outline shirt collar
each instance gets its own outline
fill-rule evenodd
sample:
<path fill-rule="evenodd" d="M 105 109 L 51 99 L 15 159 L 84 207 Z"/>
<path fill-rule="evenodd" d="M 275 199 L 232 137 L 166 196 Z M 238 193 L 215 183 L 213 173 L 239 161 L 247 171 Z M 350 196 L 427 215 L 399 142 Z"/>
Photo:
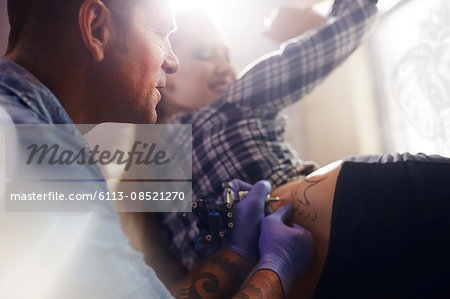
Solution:
<path fill-rule="evenodd" d="M 34 112 L 47 123 L 52 124 L 73 124 L 73 122 L 59 101 L 52 92 L 33 75 L 27 70 L 21 66 L 2 56 L 0 56 L 0 86 L 8 90 L 16 96 L 30 109 Z"/>

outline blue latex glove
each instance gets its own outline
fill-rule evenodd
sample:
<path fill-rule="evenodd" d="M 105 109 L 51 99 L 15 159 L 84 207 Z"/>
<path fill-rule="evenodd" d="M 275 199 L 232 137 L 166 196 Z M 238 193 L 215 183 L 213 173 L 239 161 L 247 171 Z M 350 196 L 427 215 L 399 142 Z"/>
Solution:
<path fill-rule="evenodd" d="M 268 269 L 277 273 L 281 281 L 284 291 L 285 296 L 295 279 L 306 271 L 312 261 L 314 254 L 314 244 L 312 234 L 297 224 L 292 224 L 292 228 L 283 223 L 289 219 L 292 213 L 292 203 L 281 207 L 272 214 L 264 218 L 261 224 L 261 233 L 259 241 L 259 247 L 261 258 L 256 270 Z"/>
<path fill-rule="evenodd" d="M 232 185 L 232 190 L 236 196 L 238 191 L 250 191 L 246 197 L 241 201 L 234 204 L 232 210 L 234 221 L 234 228 L 225 236 L 222 247 L 223 248 L 229 249 L 241 255 L 251 263 L 255 264 L 259 257 L 258 242 L 261 222 L 264 217 L 264 212 L 265 200 L 271 189 L 270 183 L 266 181 L 258 181 L 253 187 L 245 182 L 235 179 L 231 181 Z"/>

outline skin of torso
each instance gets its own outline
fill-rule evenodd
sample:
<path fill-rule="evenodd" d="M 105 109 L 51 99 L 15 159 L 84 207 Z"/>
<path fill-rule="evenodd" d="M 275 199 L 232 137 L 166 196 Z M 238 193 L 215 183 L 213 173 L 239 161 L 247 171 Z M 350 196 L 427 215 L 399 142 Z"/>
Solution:
<path fill-rule="evenodd" d="M 302 277 L 295 282 L 287 298 L 312 298 L 314 293 L 327 257 L 328 251 L 333 202 L 336 185 L 341 164 L 340 160 L 315 171 L 303 179 L 295 180 L 282 185 L 274 189 L 271 193 L 272 196 L 277 196 L 283 199 L 279 202 L 271 203 L 270 208 L 273 210 L 289 202 L 293 204 L 294 211 L 291 218 L 291 221 L 300 225 L 311 232 L 314 238 L 316 249 L 315 257 L 308 271 L 302 275 Z"/>

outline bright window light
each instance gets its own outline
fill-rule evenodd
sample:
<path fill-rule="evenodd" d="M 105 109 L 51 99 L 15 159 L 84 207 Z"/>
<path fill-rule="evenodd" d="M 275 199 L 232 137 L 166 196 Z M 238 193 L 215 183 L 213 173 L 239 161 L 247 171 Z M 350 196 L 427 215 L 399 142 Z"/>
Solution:
<path fill-rule="evenodd" d="M 223 13 L 224 9 L 228 3 L 229 6 L 229 1 L 223 0 L 188 0 L 190 1 L 184 0 L 171 0 L 172 7 L 175 14 L 183 11 L 190 10 L 198 10 L 203 12 L 207 15 L 216 20 L 220 19 L 221 15 L 221 11 Z"/>
<path fill-rule="evenodd" d="M 401 2 L 403 0 L 392 0 L 388 1 L 384 0 L 379 2 L 377 6 L 381 13 L 382 12 L 386 12 L 388 11 Z"/>

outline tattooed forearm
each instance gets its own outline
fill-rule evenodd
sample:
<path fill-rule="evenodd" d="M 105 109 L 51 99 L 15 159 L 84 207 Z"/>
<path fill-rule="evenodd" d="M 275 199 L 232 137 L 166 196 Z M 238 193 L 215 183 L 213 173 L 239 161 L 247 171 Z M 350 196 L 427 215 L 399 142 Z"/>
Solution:
<path fill-rule="evenodd" d="M 229 277 L 234 276 L 237 280 L 244 279 L 247 275 L 248 273 L 240 266 L 239 265 L 237 261 L 233 262 L 230 258 L 225 256 L 221 254 L 217 254 L 219 255 L 214 255 L 210 256 L 206 261 L 215 265 L 223 271 L 226 275 L 231 276 Z"/>
<path fill-rule="evenodd" d="M 238 294 L 234 298 L 270 299 L 281 298 L 283 297 L 283 291 L 280 280 L 275 272 L 268 270 L 262 270 L 255 273 L 255 274 L 246 287 Z"/>
<path fill-rule="evenodd" d="M 252 265 L 247 263 L 244 258 L 229 250 L 220 250 L 206 260 L 203 264 L 181 283 L 176 287 L 172 291 L 176 298 L 220 298 L 227 297 L 235 293 L 239 288 L 246 278 L 251 269 Z"/>
<path fill-rule="evenodd" d="M 176 298 L 182 298 L 191 299 L 204 298 L 199 294 L 205 292 L 211 294 L 216 294 L 219 288 L 219 280 L 217 276 L 211 273 L 198 273 L 195 277 L 191 284 L 179 290 L 175 295 Z"/>
<path fill-rule="evenodd" d="M 252 284 L 249 284 L 247 288 L 249 292 L 253 292 L 254 294 L 253 299 L 264 299 L 263 294 L 261 289 L 257 287 Z"/>
<path fill-rule="evenodd" d="M 241 293 L 237 295 L 233 298 L 240 299 L 250 299 L 250 298 L 247 294 L 243 293 Z"/>

